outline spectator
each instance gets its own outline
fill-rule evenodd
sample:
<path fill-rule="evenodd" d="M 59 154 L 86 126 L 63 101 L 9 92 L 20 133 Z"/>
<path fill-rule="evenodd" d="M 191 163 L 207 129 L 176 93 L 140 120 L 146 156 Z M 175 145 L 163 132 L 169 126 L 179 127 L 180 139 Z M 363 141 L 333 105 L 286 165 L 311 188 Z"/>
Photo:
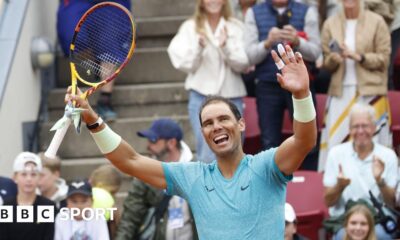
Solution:
<path fill-rule="evenodd" d="M 14 174 L 13 178 L 17 185 L 18 192 L 16 196 L 8 199 L 4 201 L 4 205 L 9 205 L 13 207 L 13 223 L 0 223 L 0 236 L 1 240 L 23 240 L 30 239 L 53 240 L 54 232 L 54 223 L 43 223 L 37 224 L 36 220 L 38 216 L 37 209 L 38 206 L 55 206 L 54 202 L 36 194 L 36 192 L 38 185 L 40 174 L 42 170 L 42 164 L 40 159 L 36 154 L 29 152 L 23 152 L 18 154 L 14 161 L 13 168 Z M 17 206 L 33 206 L 33 222 L 23 223 L 17 222 Z"/>
<path fill-rule="evenodd" d="M 298 234 L 297 233 L 297 221 L 295 212 L 293 208 L 289 203 L 285 203 L 285 231 L 284 240 L 306 240 L 308 239 Z"/>
<path fill-rule="evenodd" d="M 247 10 L 257 3 L 264 1 L 262 0 L 231 0 L 233 12 L 234 12 L 235 17 L 242 21 L 244 21 L 244 20 Z"/>
<path fill-rule="evenodd" d="M 17 196 L 17 186 L 13 180 L 9 178 L 0 176 L 0 206 L 5 202 L 3 201 L 10 199 L 8 198 L 13 198 Z"/>
<path fill-rule="evenodd" d="M 198 117 L 201 104 L 208 95 L 216 95 L 228 98 L 243 112 L 243 104 L 242 97 L 246 96 L 246 92 L 244 84 L 241 78 L 240 73 L 248 67 L 248 60 L 245 52 L 243 46 L 242 38 L 243 34 L 243 24 L 232 17 L 231 9 L 229 1 L 223 0 L 197 0 L 195 12 L 193 17 L 183 23 L 178 32 L 171 42 L 168 48 L 168 53 L 174 67 L 188 74 L 185 84 L 185 88 L 189 91 L 189 101 L 188 108 L 191 126 L 194 132 L 196 143 L 196 157 L 198 161 L 209 162 L 215 160 L 215 156 L 207 145 L 202 136 L 200 123 Z"/>
<path fill-rule="evenodd" d="M 42 162 L 43 169 L 40 175 L 39 188 L 41 195 L 55 202 L 57 208 L 59 209 L 66 206 L 66 201 L 65 201 L 68 189 L 65 180 L 60 177 L 61 161 L 59 157 L 51 158 L 46 157 L 43 152 L 38 154 L 38 155 Z"/>
<path fill-rule="evenodd" d="M 94 1 L 88 0 L 61 0 L 59 6 L 57 13 L 57 31 L 59 42 L 65 56 L 69 56 L 69 51 L 76 24 L 77 24 L 84 13 L 93 6 L 97 4 L 107 0 L 98 0 Z M 97 103 L 97 111 L 102 117 L 105 121 L 111 121 L 116 119 L 117 115 L 112 106 L 111 98 L 112 94 L 114 81 L 112 81 L 106 85 L 101 88 L 100 95 L 99 99 Z M 110 1 L 118 3 L 130 10 L 131 8 L 131 0 L 112 0 Z"/>
<path fill-rule="evenodd" d="M 348 111 L 355 102 L 367 103 L 374 106 L 377 116 L 376 141 L 391 148 L 391 138 L 389 128 L 389 104 L 386 96 L 387 92 L 387 70 L 389 62 L 390 48 L 390 36 L 388 28 L 382 17 L 368 10 L 363 10 L 362 0 L 349 1 L 343 0 L 343 9 L 327 20 L 324 24 L 321 35 L 324 58 L 324 67 L 332 73 L 331 81 L 328 92 L 329 96 L 326 109 L 325 122 L 321 137 L 319 161 L 319 171 L 324 168 L 327 153 L 333 146 L 349 140 L 349 120 Z"/>
<path fill-rule="evenodd" d="M 119 226 L 116 239 L 123 240 L 137 239 L 141 228 L 145 225 L 145 219 L 149 212 L 154 213 L 149 209 L 154 208 L 158 211 L 160 216 L 156 218 L 155 228 L 151 240 L 188 240 L 197 239 L 197 235 L 195 229 L 189 206 L 186 201 L 177 196 L 170 197 L 165 195 L 163 191 L 153 187 L 137 179 L 134 179 L 129 194 L 124 203 L 124 209 L 121 222 Z M 169 119 L 164 118 L 154 121 L 149 129 L 144 130 L 137 132 L 138 136 L 148 139 L 147 148 L 150 154 L 154 155 L 159 161 L 168 162 L 179 162 L 186 163 L 191 161 L 193 156 L 190 149 L 183 141 L 183 131 L 177 123 Z M 164 212 L 160 212 L 163 204 L 169 207 L 167 212 L 166 206 Z M 181 215 L 173 214 L 174 212 L 181 213 Z"/>
<path fill-rule="evenodd" d="M 72 181 L 68 188 L 67 201 L 67 209 L 75 208 L 79 209 L 80 213 L 79 215 L 74 215 L 73 219 L 62 219 L 61 213 L 57 215 L 55 222 L 55 233 L 54 240 L 88 239 L 105 240 L 109 240 L 109 235 L 105 219 L 92 217 L 84 214 L 89 214 L 89 211 L 82 211 L 85 209 L 92 208 L 92 188 L 88 181 Z"/>
<path fill-rule="evenodd" d="M 318 22 L 318 14 L 315 8 L 306 5 L 292 0 L 268 0 L 265 2 L 259 3 L 247 11 L 245 19 L 245 38 L 246 51 L 251 65 L 256 65 L 256 76 L 257 80 L 255 93 L 257 100 L 257 108 L 261 133 L 262 148 L 266 149 L 279 146 L 282 141 L 282 134 L 281 134 L 284 112 L 285 108 L 289 109 L 291 117 L 293 112 L 292 107 L 291 94 L 286 90 L 281 88 L 276 79 L 277 70 L 271 55 L 271 50 L 276 48 L 277 44 L 280 42 L 290 43 L 292 47 L 301 53 L 306 61 L 314 62 L 320 54 L 320 44 Z"/>
<path fill-rule="evenodd" d="M 323 182 L 325 189 L 324 198 L 329 210 L 330 216 L 335 217 L 339 216 L 345 213 L 345 206 L 349 200 L 356 201 L 362 199 L 370 202 L 369 190 L 382 202 L 389 206 L 394 206 L 395 194 L 395 189 L 397 178 L 397 171 L 398 167 L 397 158 L 393 150 L 377 143 L 374 143 L 372 139 L 376 129 L 374 108 L 370 105 L 357 103 L 351 110 L 349 128 L 352 141 L 341 144 L 334 147 L 329 151 Z M 378 239 L 390 239 L 390 235 L 388 235 L 380 224 L 376 224 L 375 229 Z M 338 231 L 337 235 L 338 239 L 343 239 L 344 229 Z"/>
<path fill-rule="evenodd" d="M 374 219 L 370 211 L 366 205 L 358 204 L 349 209 L 346 215 L 344 227 L 345 227 L 345 233 L 343 238 L 340 238 L 340 240 L 377 240 L 375 232 L 374 224 Z"/>
<path fill-rule="evenodd" d="M 94 187 L 92 188 L 93 198 L 93 208 L 103 208 L 105 211 L 105 217 L 109 229 L 110 237 L 111 238 L 115 237 L 117 227 L 120 219 L 120 213 L 117 208 L 117 210 L 113 212 L 114 217 L 112 221 L 110 218 L 111 214 L 109 208 L 116 208 L 115 203 L 115 196 L 121 186 L 122 178 L 119 172 L 110 164 L 106 164 L 99 167 L 95 169 L 92 173 L 90 177 L 90 184 Z"/>

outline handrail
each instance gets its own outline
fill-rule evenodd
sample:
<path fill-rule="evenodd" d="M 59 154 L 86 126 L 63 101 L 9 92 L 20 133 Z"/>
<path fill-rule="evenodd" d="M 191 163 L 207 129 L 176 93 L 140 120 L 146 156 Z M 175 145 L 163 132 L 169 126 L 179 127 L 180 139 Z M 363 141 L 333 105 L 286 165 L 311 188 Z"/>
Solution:
<path fill-rule="evenodd" d="M 8 79 L 9 72 L 11 68 L 12 61 L 16 50 L 17 44 L 22 27 L 29 0 L 0 0 L 1 4 L 0 15 L 0 50 L 1 54 L 0 63 L 0 110 L 1 108 L 2 102 Z"/>
<path fill-rule="evenodd" d="M 3 13 L 5 7 L 6 1 L 4 0 L 0 0 L 0 27 L 1 25 L 2 20 L 1 22 L 2 19 Z"/>

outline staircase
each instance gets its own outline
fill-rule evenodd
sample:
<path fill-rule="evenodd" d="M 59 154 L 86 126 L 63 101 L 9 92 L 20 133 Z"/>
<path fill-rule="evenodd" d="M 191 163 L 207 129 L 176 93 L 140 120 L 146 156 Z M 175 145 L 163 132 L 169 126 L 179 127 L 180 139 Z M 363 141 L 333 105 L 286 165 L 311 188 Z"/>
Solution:
<path fill-rule="evenodd" d="M 195 1 L 191 0 L 132 0 L 132 9 L 137 27 L 136 39 L 137 47 L 131 61 L 116 80 L 113 95 L 113 104 L 119 117 L 116 121 L 109 124 L 112 129 L 119 134 L 140 153 L 146 153 L 146 141 L 136 135 L 136 131 L 148 128 L 154 119 L 164 116 L 170 117 L 180 122 L 185 134 L 184 139 L 194 150 L 194 139 L 188 119 L 187 108 L 187 93 L 184 87 L 185 74 L 174 69 L 170 62 L 166 49 L 170 41 L 177 31 L 181 23 L 193 13 Z M 100 165 L 108 162 L 101 154 L 87 130 L 83 127 L 80 135 L 76 134 L 71 126 L 58 152 L 62 160 L 62 177 L 68 181 L 76 178 L 89 177 L 93 169 Z M 57 89 L 52 90 L 48 98 L 48 110 L 49 122 L 44 123 L 41 127 L 40 136 L 40 148 L 44 151 L 51 141 L 53 133 L 48 131 L 56 120 L 63 116 L 65 88 L 70 82 L 70 72 L 68 60 L 59 55 L 57 59 Z M 120 192 L 117 196 L 117 202 L 120 207 L 130 185 L 130 177 L 125 175 Z M 98 95 L 95 94 L 89 98 L 92 104 L 96 103 Z"/>

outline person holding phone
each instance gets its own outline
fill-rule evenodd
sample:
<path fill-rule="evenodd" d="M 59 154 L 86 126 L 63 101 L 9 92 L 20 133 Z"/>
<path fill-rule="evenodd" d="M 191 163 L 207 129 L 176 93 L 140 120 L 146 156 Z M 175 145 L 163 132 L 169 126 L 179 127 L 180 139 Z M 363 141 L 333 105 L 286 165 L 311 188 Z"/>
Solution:
<path fill-rule="evenodd" d="M 329 149 L 338 144 L 349 140 L 349 122 L 348 109 L 357 102 L 368 103 L 375 108 L 377 119 L 376 139 L 380 144 L 391 147 L 392 143 L 389 127 L 389 104 L 386 96 L 388 79 L 387 74 L 391 49 L 389 30 L 383 18 L 379 15 L 363 8 L 363 0 L 341 0 L 343 8 L 325 22 L 322 29 L 321 38 L 324 61 L 323 67 L 332 73 L 331 81 L 328 92 L 329 97 L 326 108 L 325 124 L 321 137 L 319 159 L 319 170 L 323 170 Z"/>
<path fill-rule="evenodd" d="M 244 35 L 245 49 L 251 65 L 255 65 L 256 80 L 255 89 L 255 94 L 257 101 L 257 108 L 261 133 L 261 142 L 263 150 L 278 146 L 282 141 L 282 134 L 281 132 L 283 121 L 284 112 L 287 108 L 291 114 L 292 112 L 291 93 L 280 87 L 276 79 L 276 75 L 279 71 L 276 67 L 271 55 L 271 51 L 276 48 L 279 43 L 290 44 L 292 48 L 301 53 L 304 59 L 308 62 L 315 62 L 321 52 L 318 23 L 318 13 L 315 8 L 293 0 L 267 0 L 254 6 L 246 12 L 245 21 L 245 30 L 246 34 Z"/>

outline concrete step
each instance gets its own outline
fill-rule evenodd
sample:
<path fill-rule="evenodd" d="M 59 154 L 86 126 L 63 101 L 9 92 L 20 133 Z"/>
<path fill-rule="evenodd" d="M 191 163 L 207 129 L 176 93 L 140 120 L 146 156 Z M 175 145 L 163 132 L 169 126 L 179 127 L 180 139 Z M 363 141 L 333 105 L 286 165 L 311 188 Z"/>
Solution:
<path fill-rule="evenodd" d="M 151 37 L 144 37 L 139 40 L 141 41 L 137 41 L 136 47 L 138 48 L 136 49 L 147 48 L 167 48 L 169 45 L 171 41 L 172 36 L 153 36 Z"/>
<path fill-rule="evenodd" d="M 167 103 L 163 104 L 157 103 L 153 104 L 139 105 L 124 106 L 118 105 L 114 107 L 114 109 L 118 116 L 118 118 L 131 118 L 150 117 L 154 118 L 165 117 L 173 115 L 188 115 L 187 108 L 187 102 L 182 103 Z M 48 116 L 49 121 L 55 122 L 56 121 L 63 116 L 64 111 L 62 108 L 50 111 Z"/>
<path fill-rule="evenodd" d="M 117 106 L 118 105 L 126 105 L 166 103 L 173 103 L 186 102 L 188 98 L 187 92 L 184 88 L 184 84 L 181 82 L 169 82 L 171 83 L 148 84 L 127 85 L 119 86 L 115 86 L 113 93 L 113 104 Z M 50 110 L 57 109 L 63 109 L 65 105 L 64 100 L 66 89 L 64 88 L 59 88 L 51 91 L 48 98 L 48 107 Z M 89 97 L 90 102 L 95 103 L 97 100 L 99 95 L 98 91 Z"/>
<path fill-rule="evenodd" d="M 196 1 L 192 0 L 161 0 L 163 1 L 157 0 L 132 0 L 132 11 L 135 18 L 148 17 L 170 16 L 174 16 L 191 15 L 193 14 Z"/>
<path fill-rule="evenodd" d="M 148 117 L 169 116 L 173 113 L 172 115 L 187 115 L 187 106 L 188 94 L 184 87 L 184 83 L 176 83 L 146 84 L 116 86 L 113 95 L 113 103 L 115 110 L 120 118 Z M 49 120 L 51 121 L 55 121 L 63 115 L 65 105 L 63 101 L 65 93 L 65 88 L 57 89 L 51 91 L 48 98 Z M 93 107 L 95 108 L 99 94 L 97 93 L 89 97 Z"/>
<path fill-rule="evenodd" d="M 140 18 L 136 20 L 137 27 L 136 34 L 136 41 L 139 43 L 143 38 L 150 37 L 154 37 L 167 36 L 172 37 L 176 34 L 181 24 L 187 19 L 191 17 L 186 15 L 184 16 L 176 16 L 158 17 Z"/>
<path fill-rule="evenodd" d="M 101 157 L 102 155 L 95 144 L 87 129 L 83 125 L 80 135 L 77 134 L 71 125 L 62 143 L 58 152 L 59 156 L 64 159 L 73 158 L 88 158 Z M 121 135 L 123 139 L 133 146 L 140 153 L 146 153 L 146 140 L 137 136 L 137 131 L 149 128 L 154 118 L 128 118 L 124 119 L 118 119 L 108 125 L 117 133 Z M 185 135 L 184 138 L 185 141 L 194 151 L 195 147 L 193 133 L 187 116 L 173 116 L 172 118 L 179 122 Z M 45 151 L 49 145 L 54 133 L 48 130 L 53 126 L 54 122 L 49 122 L 42 124 L 39 139 L 41 151 Z"/>
<path fill-rule="evenodd" d="M 156 83 L 184 81 L 186 74 L 177 70 L 172 66 L 165 48 L 144 48 L 136 50 L 131 60 L 118 77 L 115 82 L 116 85 L 148 83 Z M 63 87 L 69 86 L 71 81 L 70 74 L 70 66 L 67 58 L 61 57 L 57 57 L 57 69 L 56 86 Z"/>

